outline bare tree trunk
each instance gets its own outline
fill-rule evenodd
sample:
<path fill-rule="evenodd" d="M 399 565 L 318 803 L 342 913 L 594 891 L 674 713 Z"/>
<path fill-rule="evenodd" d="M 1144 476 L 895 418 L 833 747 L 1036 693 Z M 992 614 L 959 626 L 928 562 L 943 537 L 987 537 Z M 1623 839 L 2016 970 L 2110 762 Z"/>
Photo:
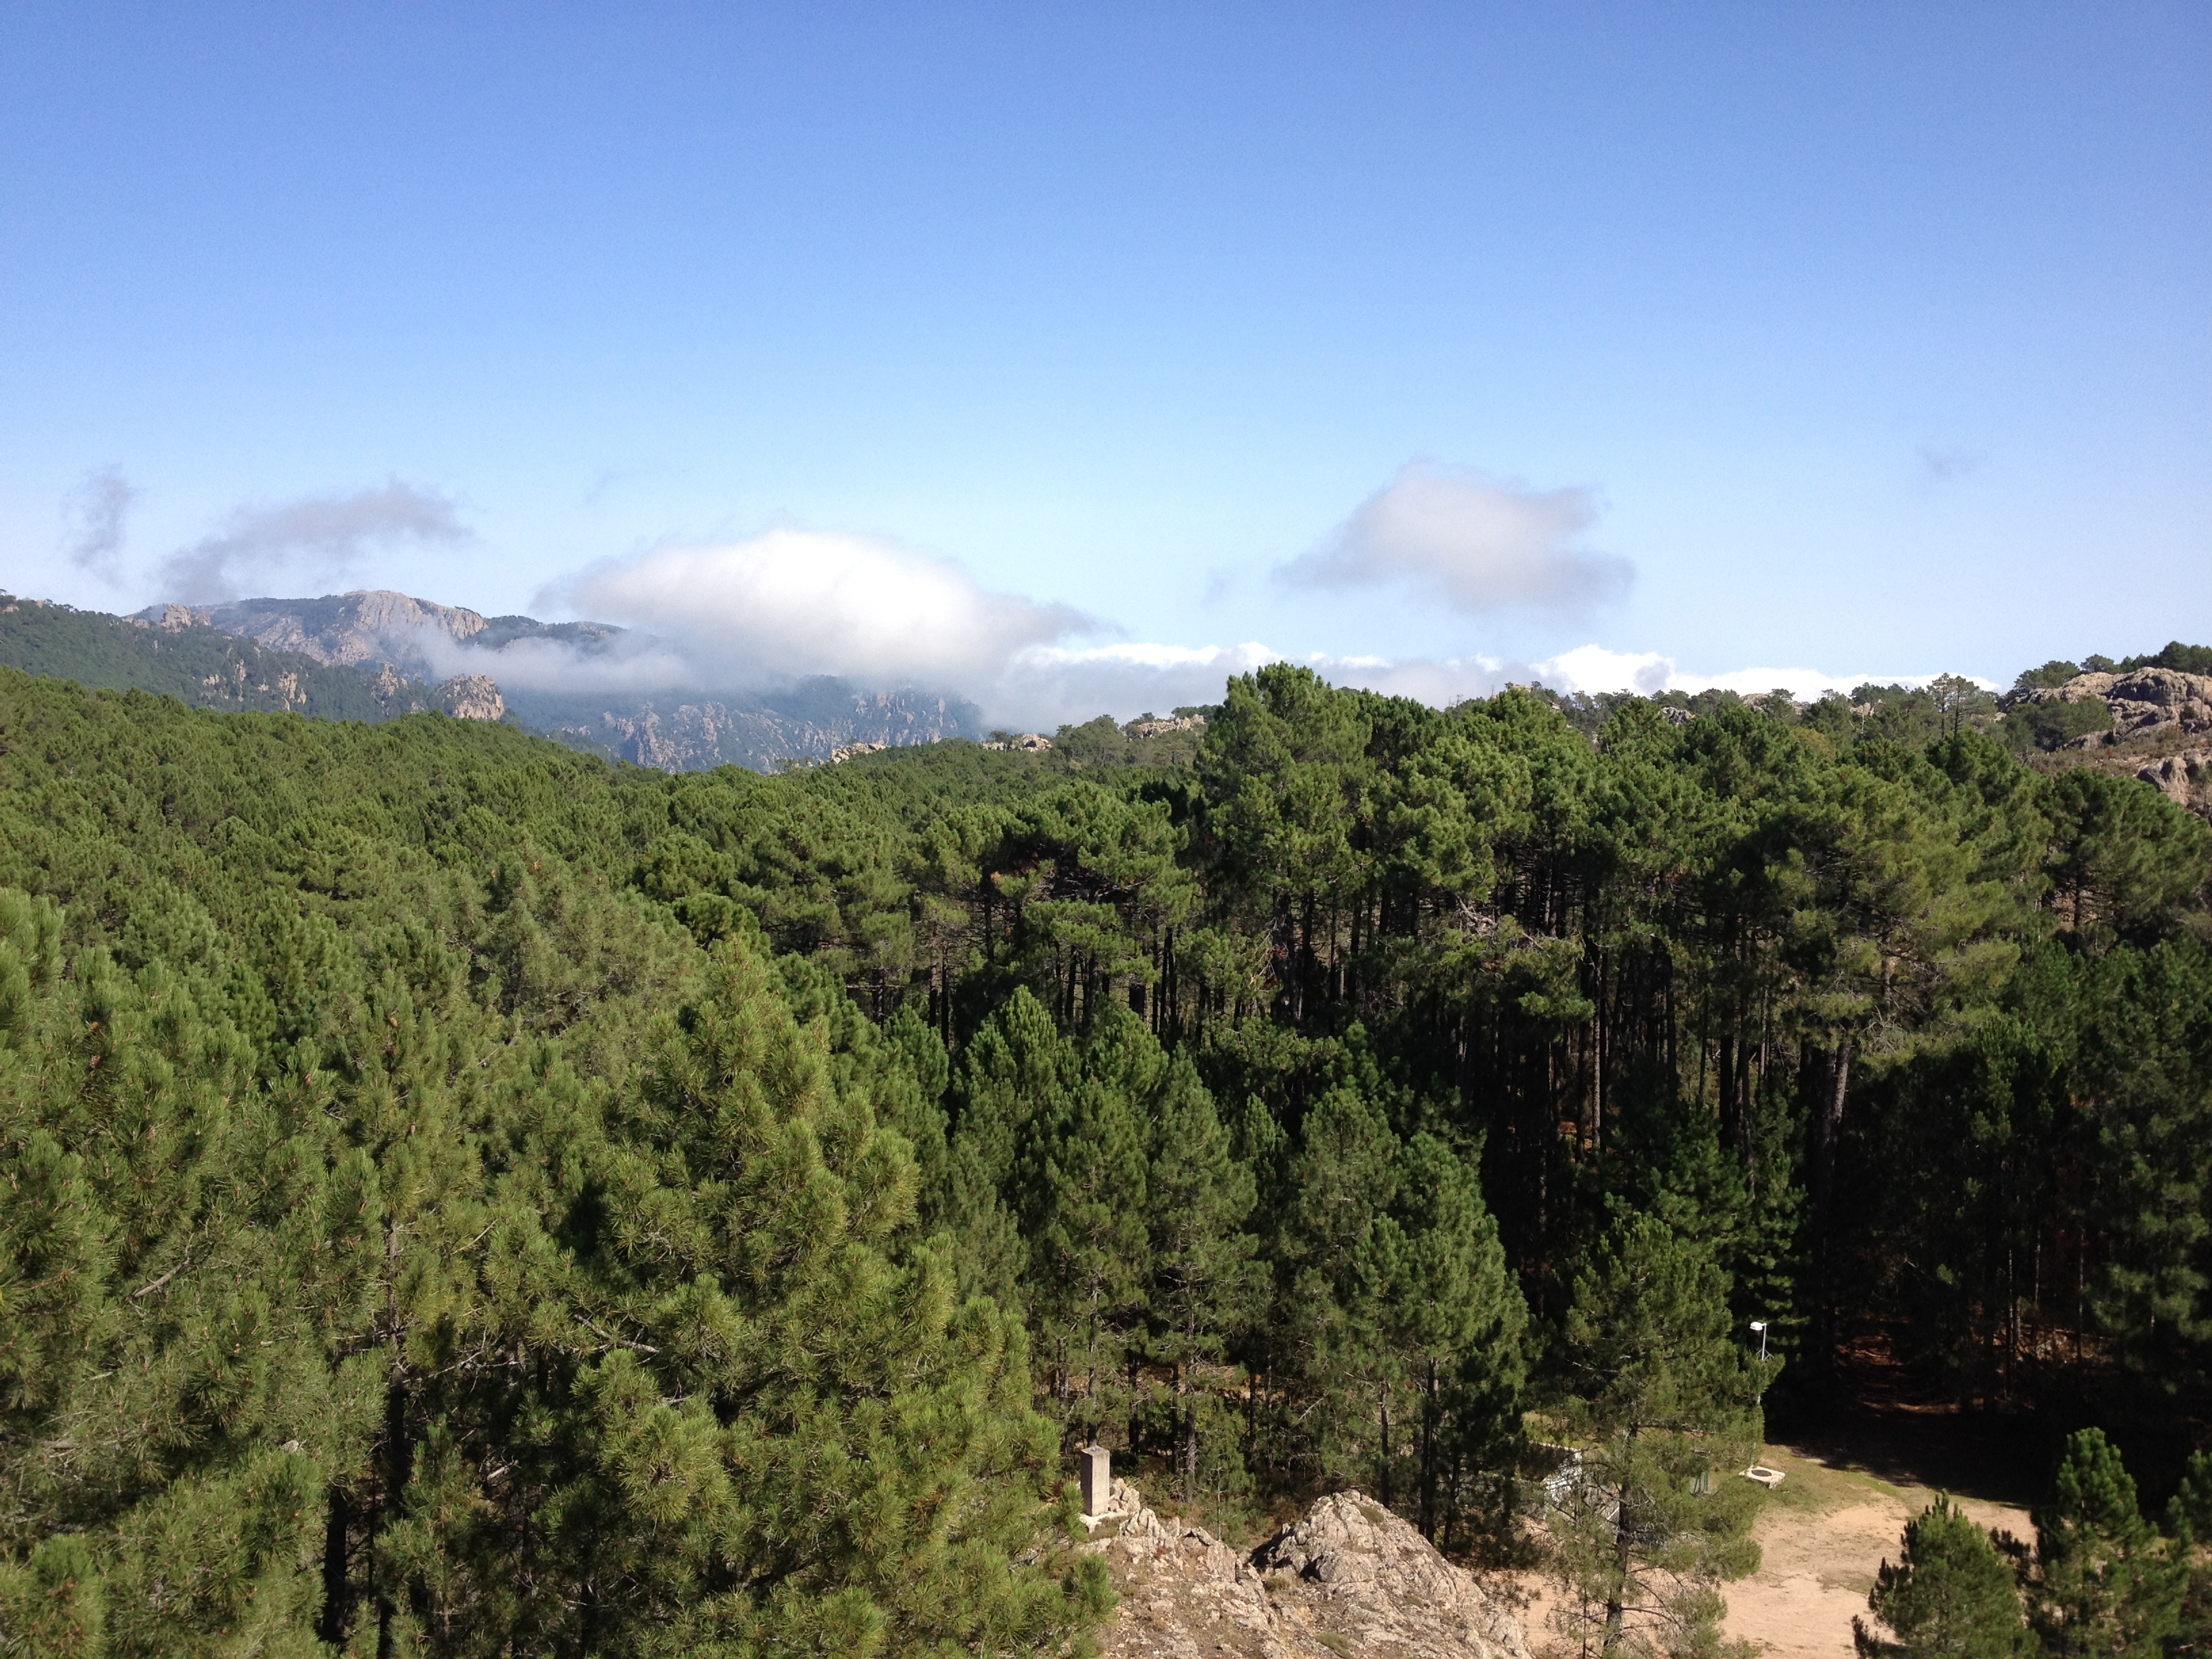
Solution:
<path fill-rule="evenodd" d="M 1420 1468 L 1421 1472 L 1420 1524 L 1423 1534 L 1434 1543 L 1436 1535 L 1434 1443 L 1437 1395 L 1436 1364 L 1432 1355 L 1427 1360 L 1426 1386 L 1421 1434 Z"/>
<path fill-rule="evenodd" d="M 1601 1651 L 1610 1656 L 1621 1642 L 1625 1626 L 1625 1597 L 1629 1580 L 1632 1550 L 1628 1480 L 1625 1473 L 1615 1495 L 1616 1506 L 1614 1551 L 1614 1571 L 1606 1610 L 1605 1634 Z M 1627 1433 L 1632 1443 L 1637 1437 L 1637 1427 L 1632 1424 Z"/>
<path fill-rule="evenodd" d="M 1390 1420 L 1386 1385 L 1383 1392 L 1380 1414 L 1381 1435 L 1381 1452 L 1379 1474 L 1380 1500 L 1386 1510 L 1391 1506 L 1393 1494 L 1391 1473 Z"/>
<path fill-rule="evenodd" d="M 1180 1445 L 1177 1449 L 1177 1461 L 1183 1480 L 1183 1493 L 1186 1504 L 1194 1502 L 1195 1474 L 1197 1456 L 1197 1435 L 1194 1408 L 1190 1399 L 1188 1357 L 1178 1356 L 1176 1369 L 1176 1382 L 1181 1421 Z"/>

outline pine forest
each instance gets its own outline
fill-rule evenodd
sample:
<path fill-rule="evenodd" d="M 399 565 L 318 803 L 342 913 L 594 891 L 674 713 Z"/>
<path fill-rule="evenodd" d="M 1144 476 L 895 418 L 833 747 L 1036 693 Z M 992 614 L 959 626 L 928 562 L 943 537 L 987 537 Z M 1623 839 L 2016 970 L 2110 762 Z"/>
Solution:
<path fill-rule="evenodd" d="M 2191 1537 L 2212 1533 L 2212 824 L 2132 777 L 2054 765 L 1972 721 L 1718 700 L 1693 712 L 1626 696 L 1593 708 L 1522 689 L 1439 711 L 1275 665 L 1150 748 L 1085 726 L 1043 753 L 939 742 L 783 772 L 652 772 L 435 713 L 374 725 L 237 711 L 0 672 L 0 1645 L 33 1656 L 1048 1654 L 1085 1652 L 1113 1595 L 1078 1520 L 1073 1454 L 1091 1443 L 1223 1531 L 1355 1486 L 1462 1563 L 1504 1568 L 1549 1551 L 1584 1651 L 1714 1655 L 1720 1587 L 1747 1567 L 1753 1461 L 1765 1423 L 1818 1416 L 1875 1355 L 1972 1415 L 2009 1425 L 2056 1477 L 2045 1536 L 2013 1561 L 1948 1508 L 1915 1522 L 1859 1635 L 1863 1652 L 2150 1654 L 2201 1646 L 2212 1600 Z"/>

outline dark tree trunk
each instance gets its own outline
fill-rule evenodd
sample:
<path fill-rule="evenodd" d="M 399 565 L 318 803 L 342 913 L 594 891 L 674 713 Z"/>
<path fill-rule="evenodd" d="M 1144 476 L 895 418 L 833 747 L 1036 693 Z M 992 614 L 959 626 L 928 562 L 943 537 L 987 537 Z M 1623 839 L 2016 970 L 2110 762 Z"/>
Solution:
<path fill-rule="evenodd" d="M 351 1519 L 349 1498 L 344 1487 L 336 1485 L 330 1487 L 323 1565 L 323 1607 L 316 1633 L 325 1644 L 342 1647 L 352 1607 L 352 1589 L 349 1577 L 349 1533 Z"/>
<path fill-rule="evenodd" d="M 411 1449 L 406 1437 L 407 1392 L 405 1381 L 395 1363 L 395 1374 L 388 1383 L 383 1449 L 383 1490 L 379 1530 L 398 1517 L 411 1470 Z M 392 1659 L 396 1650 L 394 1627 L 398 1586 L 386 1582 L 386 1574 L 375 1574 L 378 1616 L 378 1659 Z"/>
<path fill-rule="evenodd" d="M 1820 1077 L 1813 1105 L 1813 1200 L 1812 1237 L 1820 1340 L 1824 1349 L 1832 1340 L 1832 1297 L 1833 1211 L 1838 1152 L 1852 1060 L 1852 1045 L 1843 1038 L 1829 1055 L 1824 1075 Z"/>
<path fill-rule="evenodd" d="M 1386 1510 L 1391 1507 L 1393 1496 L 1390 1442 L 1390 1417 L 1386 1391 L 1380 1412 L 1381 1444 L 1379 1474 L 1380 1501 Z"/>

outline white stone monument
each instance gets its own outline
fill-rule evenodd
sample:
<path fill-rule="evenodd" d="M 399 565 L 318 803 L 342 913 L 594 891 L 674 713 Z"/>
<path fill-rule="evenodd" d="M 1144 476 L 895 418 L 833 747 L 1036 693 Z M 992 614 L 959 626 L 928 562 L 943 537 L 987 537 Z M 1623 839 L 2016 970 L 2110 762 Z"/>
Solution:
<path fill-rule="evenodd" d="M 1111 1454 L 1108 1449 L 1094 1443 L 1081 1450 L 1080 1480 L 1083 1510 L 1087 1516 L 1097 1516 L 1106 1513 L 1111 1502 Z"/>

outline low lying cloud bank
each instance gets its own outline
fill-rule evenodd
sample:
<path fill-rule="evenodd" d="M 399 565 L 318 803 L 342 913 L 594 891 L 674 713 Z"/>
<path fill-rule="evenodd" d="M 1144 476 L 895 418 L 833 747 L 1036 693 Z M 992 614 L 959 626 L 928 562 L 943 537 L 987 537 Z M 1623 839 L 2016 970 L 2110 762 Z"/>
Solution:
<path fill-rule="evenodd" d="M 986 590 L 959 564 L 869 537 L 781 529 L 733 544 L 702 547 L 666 547 L 587 571 L 558 596 L 585 614 L 611 617 L 667 639 L 719 679 L 737 682 L 823 675 L 899 682 L 974 682 L 988 679 L 1017 653 L 1098 628 L 1097 623 L 1070 607 Z"/>
<path fill-rule="evenodd" d="M 397 597 L 385 635 L 439 677 L 484 672 L 514 692 L 633 698 L 770 692 L 827 677 L 863 690 L 908 690 L 975 699 L 994 722 L 1030 728 L 1218 702 L 1227 679 L 1288 655 L 1261 642 L 1191 645 L 1114 640 L 1112 627 L 1066 605 L 987 587 L 958 562 L 878 537 L 784 527 L 727 543 L 664 545 L 593 566 L 539 595 L 542 606 L 604 620 L 549 625 L 502 617 L 480 630 L 471 614 Z M 1598 511 L 1594 492 L 1578 488 L 1535 489 L 1468 469 L 1415 462 L 1364 502 L 1321 544 L 1274 572 L 1286 586 L 1327 588 L 1390 588 L 1472 615 L 1516 607 L 1568 614 L 1620 595 L 1633 579 L 1629 563 L 1585 544 Z M 394 478 L 380 487 L 241 507 L 212 533 L 169 556 L 160 571 L 169 597 L 204 601 L 267 580 L 344 572 L 373 550 L 399 543 L 459 545 L 472 537 L 449 496 Z M 1297 659 L 1333 682 L 1445 705 L 1534 680 L 1561 691 L 1785 690 L 1806 700 L 1875 678 L 1787 666 L 1695 674 L 1658 653 L 1624 653 L 1591 643 L 1535 663 L 1486 656 L 1406 659 L 1316 654 Z M 74 506 L 72 556 L 89 568 L 113 562 L 135 490 L 112 470 L 89 478 Z"/>
<path fill-rule="evenodd" d="M 1048 732 L 1062 723 L 1079 723 L 1106 712 L 1125 720 L 1146 712 L 1165 714 L 1177 707 L 1218 703 L 1228 679 L 1283 657 L 1258 641 L 1231 646 L 1185 647 L 1156 643 L 1117 643 L 1090 648 L 1032 647 L 1011 659 L 997 678 L 974 693 L 994 722 Z"/>
<path fill-rule="evenodd" d="M 489 649 L 476 642 L 426 640 L 425 652 L 443 672 L 483 672 L 519 690 L 635 693 L 769 688 L 823 675 L 870 687 L 910 686 L 974 697 L 994 722 L 1042 730 L 1109 713 L 1119 718 L 1219 701 L 1226 679 L 1276 660 L 1300 660 L 1331 681 L 1444 705 L 1534 680 L 1563 691 L 1787 690 L 1805 700 L 1870 678 L 1802 668 L 1752 668 L 1715 674 L 1688 672 L 1659 653 L 1620 653 L 1594 643 L 1534 663 L 1488 656 L 1405 659 L 1285 653 L 1260 641 L 1200 645 L 1095 640 L 1105 627 L 1072 607 L 986 588 L 957 562 L 865 536 L 783 529 L 729 544 L 664 547 L 595 567 L 544 595 L 548 602 L 622 624 L 625 631 L 585 638 L 522 637 Z M 1533 598 L 1604 586 L 1616 578 L 1568 545 L 1589 516 L 1576 491 L 1533 495 L 1459 476 L 1409 472 L 1358 514 L 1319 571 L 1352 561 L 1419 574 L 1466 594 Z"/>
<path fill-rule="evenodd" d="M 1554 690 L 1589 693 L 1631 691 L 1647 696 L 1671 690 L 1692 693 L 1719 689 L 1749 696 L 1784 690 L 1800 702 L 1812 702 L 1832 693 L 1846 694 L 1862 684 L 1923 685 L 1943 671 L 1900 675 L 1871 672 L 1832 674 L 1808 667 L 1752 667 L 1708 674 L 1682 671 L 1673 659 L 1656 653 L 1620 653 L 1590 643 L 1530 665 L 1533 675 Z M 1975 679 L 1984 690 L 1998 690 L 1994 682 Z"/>
<path fill-rule="evenodd" d="M 617 696 L 649 696 L 677 690 L 728 689 L 728 683 L 702 678 L 702 668 L 673 642 L 636 631 L 617 630 L 606 639 L 580 638 L 573 631 L 509 640 L 495 646 L 455 638 L 440 630 L 416 629 L 407 641 L 436 679 L 463 674 L 489 674 L 506 690 Z"/>
<path fill-rule="evenodd" d="M 1682 671 L 1673 659 L 1654 653 L 1621 653 L 1591 643 L 1542 660 L 1526 662 L 1487 656 L 1395 660 L 1374 657 L 1299 656 L 1250 642 L 1225 647 L 1127 643 L 1085 651 L 1044 650 L 1023 653 L 982 701 L 988 708 L 1042 729 L 1108 712 L 1125 720 L 1138 712 L 1219 701 L 1226 678 L 1275 661 L 1300 662 L 1334 684 L 1408 697 L 1437 707 L 1494 695 L 1510 684 L 1537 684 L 1564 693 L 1631 692 L 1647 696 L 1677 690 L 1692 694 L 1717 688 L 1753 696 L 1783 689 L 1802 702 L 1867 683 L 1920 684 L 1936 675 L 1831 674 L 1811 669 L 1754 667 L 1711 674 Z"/>

